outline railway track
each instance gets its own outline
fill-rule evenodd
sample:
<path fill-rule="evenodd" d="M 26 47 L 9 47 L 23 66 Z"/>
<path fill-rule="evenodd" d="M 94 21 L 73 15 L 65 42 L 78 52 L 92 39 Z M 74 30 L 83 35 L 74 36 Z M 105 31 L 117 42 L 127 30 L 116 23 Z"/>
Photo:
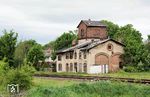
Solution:
<path fill-rule="evenodd" d="M 150 79 L 141 79 L 127 78 L 113 77 L 107 77 L 93 76 L 85 76 L 71 75 L 43 75 L 35 74 L 34 77 L 42 77 L 47 78 L 62 79 L 66 79 L 77 80 L 81 80 L 94 81 L 107 80 L 118 81 L 125 82 L 134 83 L 149 84 L 150 86 Z"/>

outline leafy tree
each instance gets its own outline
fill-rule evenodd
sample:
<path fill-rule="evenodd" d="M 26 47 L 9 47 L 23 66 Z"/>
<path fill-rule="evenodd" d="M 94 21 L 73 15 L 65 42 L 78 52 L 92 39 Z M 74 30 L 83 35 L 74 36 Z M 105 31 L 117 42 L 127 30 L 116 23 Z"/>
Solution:
<path fill-rule="evenodd" d="M 126 25 L 121 27 L 116 24 L 113 23 L 109 21 L 103 20 L 102 22 L 106 24 L 107 26 L 108 35 L 112 38 L 121 42 L 125 45 L 124 50 L 125 52 L 122 57 L 123 59 L 123 64 L 126 66 L 132 66 L 136 68 L 139 66 L 140 67 L 145 68 L 145 65 L 149 62 L 146 59 L 147 55 L 148 57 L 146 50 L 145 50 L 141 35 L 141 33 L 135 29 L 134 30 L 133 25 L 129 24 Z M 142 70 L 144 69 L 140 69 Z"/>
<path fill-rule="evenodd" d="M 52 43 L 53 48 L 52 57 L 51 56 L 52 60 L 55 60 L 56 58 L 56 51 L 62 49 L 67 48 L 72 46 L 72 42 L 73 40 L 77 40 L 77 36 L 76 31 L 69 31 L 69 33 L 64 33 L 53 42 Z"/>
<path fill-rule="evenodd" d="M 0 54 L 1 58 L 4 58 L 4 56 L 7 60 L 10 66 L 13 67 L 11 66 L 15 67 L 14 60 L 14 54 L 15 48 L 17 41 L 18 34 L 11 30 L 12 31 L 8 32 L 5 30 L 4 31 L 4 35 L 0 37 L 0 46 L 1 44 L 0 49 Z"/>
<path fill-rule="evenodd" d="M 14 58 L 17 65 L 19 65 L 23 64 L 24 59 L 25 60 L 28 53 L 30 49 L 31 48 L 35 45 L 37 45 L 36 41 L 34 40 L 25 40 L 27 41 L 23 41 L 19 42 L 16 48 Z"/>
<path fill-rule="evenodd" d="M 38 69 L 38 65 L 39 61 L 43 61 L 44 60 L 44 56 L 43 52 L 42 47 L 41 45 L 36 45 L 32 47 L 29 51 L 27 55 L 27 61 L 33 64 L 33 67 L 34 65 L 36 69 Z"/>
<path fill-rule="evenodd" d="M 145 46 L 149 53 L 150 53 L 150 35 L 148 35 L 148 38 L 146 43 Z"/>
<path fill-rule="evenodd" d="M 148 35 L 148 38 L 146 43 L 145 44 L 145 58 L 144 56 L 146 64 L 145 68 L 148 72 L 148 69 L 150 72 L 150 35 Z"/>
<path fill-rule="evenodd" d="M 54 50 L 57 50 L 65 48 L 71 47 L 72 43 L 73 40 L 77 38 L 77 35 L 72 31 L 68 32 L 70 33 L 64 33 L 59 37 L 57 38 L 54 44 Z"/>
<path fill-rule="evenodd" d="M 49 48 L 53 49 L 54 47 L 54 45 L 55 41 L 50 41 L 49 43 L 44 45 L 43 48 L 44 49 L 48 49 Z"/>
<path fill-rule="evenodd" d="M 114 22 L 112 22 L 105 20 L 100 21 L 105 24 L 107 27 L 108 36 L 111 38 L 115 39 L 115 35 L 119 30 L 120 29 L 118 25 L 113 23 Z"/>
<path fill-rule="evenodd" d="M 115 36 L 119 36 L 116 38 L 120 38 L 121 37 L 123 43 L 126 47 L 124 49 L 125 52 L 123 56 L 124 61 L 124 65 L 125 64 L 137 66 L 138 62 L 143 61 L 143 57 L 140 55 L 142 55 L 144 51 L 143 48 L 144 48 L 142 40 L 141 33 L 135 29 L 134 29 L 132 25 L 128 24 L 129 25 L 126 25 L 120 28 L 120 32 L 119 32 L 115 34 L 120 34 Z"/>

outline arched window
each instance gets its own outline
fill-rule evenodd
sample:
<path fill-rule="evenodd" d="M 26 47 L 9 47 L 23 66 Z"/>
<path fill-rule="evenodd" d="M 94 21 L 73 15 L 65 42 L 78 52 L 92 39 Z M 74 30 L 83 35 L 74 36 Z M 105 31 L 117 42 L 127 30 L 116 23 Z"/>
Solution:
<path fill-rule="evenodd" d="M 70 64 L 66 63 L 66 72 L 69 72 L 69 65 Z"/>
<path fill-rule="evenodd" d="M 58 55 L 58 61 L 61 61 L 61 55 Z"/>
<path fill-rule="evenodd" d="M 69 59 L 69 53 L 66 53 L 66 59 Z"/>
<path fill-rule="evenodd" d="M 84 36 L 84 29 L 81 29 L 81 38 L 85 37 Z"/>
<path fill-rule="evenodd" d="M 82 65 L 83 64 L 79 63 L 79 72 L 82 72 Z"/>
<path fill-rule="evenodd" d="M 77 59 L 77 53 L 75 51 L 74 56 L 74 58 Z"/>
<path fill-rule="evenodd" d="M 73 65 L 74 64 L 70 63 L 70 71 L 73 72 Z"/>
<path fill-rule="evenodd" d="M 73 57 L 73 52 L 70 52 L 70 59 L 74 58 Z"/>
<path fill-rule="evenodd" d="M 86 59 L 86 52 L 84 52 L 84 59 Z"/>
<path fill-rule="evenodd" d="M 82 59 L 82 54 L 83 53 L 79 52 L 79 59 Z"/>
<path fill-rule="evenodd" d="M 87 72 L 87 64 L 85 62 L 83 66 L 83 70 L 86 74 Z"/>
<path fill-rule="evenodd" d="M 58 64 L 58 70 L 61 71 L 62 71 L 62 64 Z"/>

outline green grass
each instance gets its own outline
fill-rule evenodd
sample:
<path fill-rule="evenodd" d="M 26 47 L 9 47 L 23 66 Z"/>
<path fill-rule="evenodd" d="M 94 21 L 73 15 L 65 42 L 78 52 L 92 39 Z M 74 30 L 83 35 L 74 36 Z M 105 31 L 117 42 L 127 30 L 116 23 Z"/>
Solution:
<path fill-rule="evenodd" d="M 56 79 L 42 78 L 34 78 L 33 81 L 34 84 L 32 85 L 35 87 L 40 87 L 38 86 L 43 87 L 60 87 L 69 86 L 75 84 L 81 83 L 81 82 L 73 80 L 65 80 L 59 79 L 61 80 Z"/>
<path fill-rule="evenodd" d="M 119 77 L 128 78 L 143 79 L 150 79 L 150 72 L 140 72 L 132 73 L 121 71 L 115 73 L 101 74 L 96 75 L 98 74 L 92 74 L 78 73 L 74 73 L 68 72 L 70 73 L 63 72 L 59 73 L 55 72 L 45 72 L 39 71 L 41 72 L 37 72 L 34 74 L 47 75 L 70 75 L 77 76 L 75 75 L 82 76 L 100 76 L 104 77 L 102 76 L 113 77 Z"/>
<path fill-rule="evenodd" d="M 34 83 L 37 85 L 33 87 L 27 92 L 27 93 L 26 97 L 150 97 L 150 86 L 148 85 L 133 84 L 129 83 L 116 82 L 106 81 L 95 82 L 87 83 L 88 82 L 81 83 L 77 81 L 76 82 L 72 81 L 64 80 L 65 81 L 58 80 L 42 79 L 36 78 L 34 79 Z M 39 80 L 37 81 L 35 81 L 35 80 Z M 45 86 L 46 85 L 48 86 L 45 87 Z M 41 82 L 42 80 L 43 82 Z M 49 83 L 50 82 L 52 83 Z"/>
<path fill-rule="evenodd" d="M 103 76 L 117 77 L 131 78 L 140 79 L 150 79 L 150 72 L 140 72 L 132 73 L 121 71 L 120 72 L 114 73 L 103 74 Z"/>

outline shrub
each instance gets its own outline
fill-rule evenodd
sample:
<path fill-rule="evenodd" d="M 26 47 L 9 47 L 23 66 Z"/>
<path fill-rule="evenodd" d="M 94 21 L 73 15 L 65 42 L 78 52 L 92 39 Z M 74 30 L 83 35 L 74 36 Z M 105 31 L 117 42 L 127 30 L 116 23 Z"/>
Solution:
<path fill-rule="evenodd" d="M 21 71 L 25 72 L 29 74 L 31 76 L 35 73 L 36 69 L 32 66 L 29 66 L 29 64 L 27 64 L 21 67 Z"/>
<path fill-rule="evenodd" d="M 136 72 L 137 71 L 135 67 L 131 66 L 128 66 L 123 69 L 125 72 Z"/>
<path fill-rule="evenodd" d="M 27 72 L 21 71 L 23 70 L 14 69 L 10 69 L 6 75 L 5 80 L 5 85 L 10 84 L 19 84 L 19 86 L 20 90 L 24 90 L 29 89 L 32 83 L 32 76 Z"/>
<path fill-rule="evenodd" d="M 137 66 L 137 70 L 140 71 L 144 71 L 144 64 L 140 61 Z"/>
<path fill-rule="evenodd" d="M 32 66 L 26 65 L 18 69 L 12 69 L 12 68 L 4 72 L 6 73 L 3 73 L 3 76 L 2 81 L 3 79 L 2 84 L 5 86 L 7 86 L 7 84 L 19 84 L 19 88 L 22 92 L 22 90 L 26 90 L 30 88 L 32 84 L 32 76 L 35 71 L 35 70 Z"/>

